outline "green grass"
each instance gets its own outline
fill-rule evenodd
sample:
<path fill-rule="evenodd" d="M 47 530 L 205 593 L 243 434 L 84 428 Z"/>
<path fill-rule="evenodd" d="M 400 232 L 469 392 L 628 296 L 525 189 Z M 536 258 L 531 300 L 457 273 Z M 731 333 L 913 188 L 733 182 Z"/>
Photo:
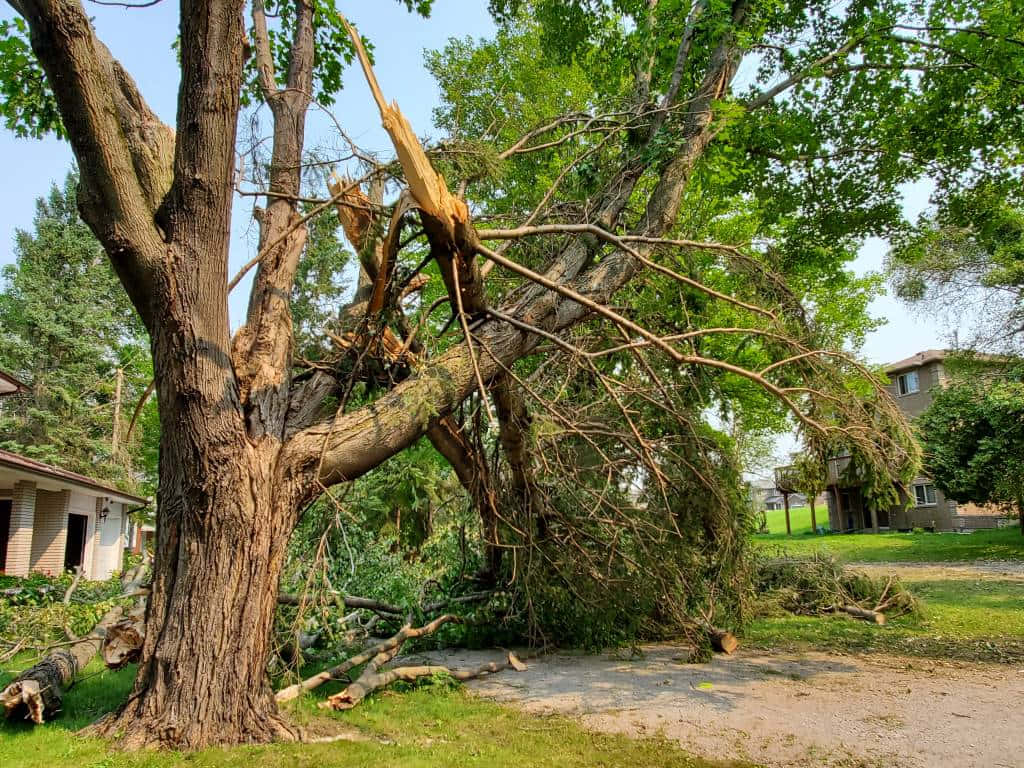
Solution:
<path fill-rule="evenodd" d="M 785 615 L 757 618 L 747 629 L 748 642 L 763 647 L 856 651 L 881 651 L 938 658 L 950 658 L 1021 663 L 1024 659 L 1024 581 L 998 578 L 949 577 L 942 573 L 935 578 L 904 581 L 922 603 L 920 615 L 898 617 L 881 628 L 841 616 L 816 617 Z M 790 537 L 774 533 L 753 536 L 754 545 L 766 556 L 828 554 L 843 562 L 883 563 L 890 562 L 937 563 L 994 560 L 1018 560 L 1024 558 L 1024 539 L 1017 528 L 978 531 L 969 535 L 950 533 L 897 533 L 833 535 L 817 536 L 807 533 Z"/>
<path fill-rule="evenodd" d="M 791 530 L 794 535 L 808 534 L 812 532 L 810 512 L 809 506 L 791 507 L 790 516 Z M 766 510 L 765 514 L 769 533 L 786 535 L 785 510 Z M 827 507 L 823 507 L 819 505 L 816 509 L 816 519 L 817 525 L 827 528 L 829 523 Z"/>
<path fill-rule="evenodd" d="M 768 555 L 807 555 L 817 552 L 827 553 L 844 562 L 938 562 L 988 560 L 1013 560 L 1024 559 L 1024 538 L 1017 527 L 979 531 L 971 534 L 943 533 L 906 533 L 803 535 L 785 536 L 783 522 L 783 533 L 757 534 L 752 537 L 755 546 Z"/>
<path fill-rule="evenodd" d="M 1024 582 L 1017 580 L 955 578 L 906 581 L 907 586 L 922 602 L 920 614 L 897 617 L 881 627 L 841 615 L 817 616 L 774 615 L 755 619 L 747 628 L 745 636 L 750 645 L 797 650 L 839 650 L 851 652 L 885 652 L 933 658 L 970 660 L 1019 664 L 1024 661 Z"/>
<path fill-rule="evenodd" d="M 87 676 L 65 696 L 66 711 L 52 723 L 34 727 L 24 724 L 0 726 L 0 765 L 21 768 L 159 768 L 188 765 L 197 768 L 247 768 L 343 766 L 347 768 L 424 768 L 438 766 L 515 766 L 521 768 L 536 766 L 662 766 L 674 768 L 706 768 L 741 764 L 707 762 L 685 754 L 674 743 L 658 738 L 638 739 L 588 732 L 565 717 L 536 717 L 435 684 L 399 693 L 387 693 L 370 698 L 351 712 L 322 714 L 308 698 L 288 709 L 294 718 L 317 733 L 330 733 L 339 726 L 356 729 L 366 740 L 207 750 L 190 754 L 148 751 L 131 753 L 118 752 L 109 742 L 77 736 L 74 732 L 117 706 L 130 689 L 133 670 L 110 672 L 93 665 Z M 6 667 L 0 675 L 0 686 L 8 676 Z"/>

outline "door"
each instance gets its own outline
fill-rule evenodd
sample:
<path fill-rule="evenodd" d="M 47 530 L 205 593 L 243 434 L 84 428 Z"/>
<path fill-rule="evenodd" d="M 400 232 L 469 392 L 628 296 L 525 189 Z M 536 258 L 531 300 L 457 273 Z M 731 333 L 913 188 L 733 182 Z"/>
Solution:
<path fill-rule="evenodd" d="M 64 566 L 65 570 L 72 570 L 84 566 L 84 560 L 88 519 L 86 515 L 68 514 L 68 522 L 67 539 Z"/>
<path fill-rule="evenodd" d="M 890 510 L 887 508 L 879 508 L 877 514 L 878 524 L 880 528 L 890 528 L 891 524 L 890 519 Z"/>
<path fill-rule="evenodd" d="M 0 574 L 6 571 L 6 562 L 11 519 L 12 505 L 12 501 L 8 499 L 4 500 L 0 500 Z"/>

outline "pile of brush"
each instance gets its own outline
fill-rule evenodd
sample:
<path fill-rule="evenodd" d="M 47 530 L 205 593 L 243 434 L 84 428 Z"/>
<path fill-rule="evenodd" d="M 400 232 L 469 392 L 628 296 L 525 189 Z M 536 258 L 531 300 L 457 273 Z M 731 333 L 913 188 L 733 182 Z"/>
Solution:
<path fill-rule="evenodd" d="M 844 567 L 831 557 L 820 555 L 806 557 L 788 557 L 768 559 L 761 562 L 756 570 L 755 589 L 768 605 L 773 604 L 788 612 L 801 615 L 818 615 L 841 612 L 853 617 L 881 625 L 889 618 L 915 612 L 919 609 L 917 600 L 900 581 L 898 576 L 874 577 L 863 572 Z"/>

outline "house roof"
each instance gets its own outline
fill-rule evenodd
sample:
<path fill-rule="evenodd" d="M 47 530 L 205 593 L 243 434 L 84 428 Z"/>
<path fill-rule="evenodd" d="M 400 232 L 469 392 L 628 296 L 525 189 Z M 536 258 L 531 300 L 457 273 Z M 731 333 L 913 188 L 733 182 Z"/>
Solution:
<path fill-rule="evenodd" d="M 973 352 L 966 353 L 952 350 L 933 349 L 923 351 L 905 359 L 890 364 L 885 367 L 885 372 L 889 374 L 900 372 L 935 362 L 940 362 L 955 355 L 964 355 L 968 359 L 979 362 L 992 363 L 1006 363 L 1013 362 L 1016 358 L 1011 356 L 985 353 Z"/>
<path fill-rule="evenodd" d="M 0 396 L 15 394 L 20 392 L 27 391 L 27 386 L 10 375 L 0 369 Z"/>
<path fill-rule="evenodd" d="M 0 449 L 0 466 L 39 476 L 95 491 L 99 491 L 115 500 L 143 505 L 148 505 L 149 501 L 141 497 L 128 493 L 85 476 L 31 459 L 5 450 Z"/>
<path fill-rule="evenodd" d="M 935 349 L 923 351 L 905 359 L 890 364 L 885 367 L 885 373 L 893 373 L 919 367 L 929 363 L 942 361 L 950 354 L 948 350 Z"/>

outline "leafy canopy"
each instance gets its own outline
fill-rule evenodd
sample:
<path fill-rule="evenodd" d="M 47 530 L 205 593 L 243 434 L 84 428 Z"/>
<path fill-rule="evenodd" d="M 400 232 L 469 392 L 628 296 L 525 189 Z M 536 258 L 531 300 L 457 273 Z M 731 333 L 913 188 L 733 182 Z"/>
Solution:
<path fill-rule="evenodd" d="M 955 376 L 950 386 L 936 393 L 930 406 L 919 418 L 919 428 L 924 449 L 926 468 L 938 488 L 954 499 L 978 503 L 1015 504 L 1024 511 L 1024 369 L 1021 365 L 997 366 L 975 363 L 967 366 L 964 372 Z"/>

